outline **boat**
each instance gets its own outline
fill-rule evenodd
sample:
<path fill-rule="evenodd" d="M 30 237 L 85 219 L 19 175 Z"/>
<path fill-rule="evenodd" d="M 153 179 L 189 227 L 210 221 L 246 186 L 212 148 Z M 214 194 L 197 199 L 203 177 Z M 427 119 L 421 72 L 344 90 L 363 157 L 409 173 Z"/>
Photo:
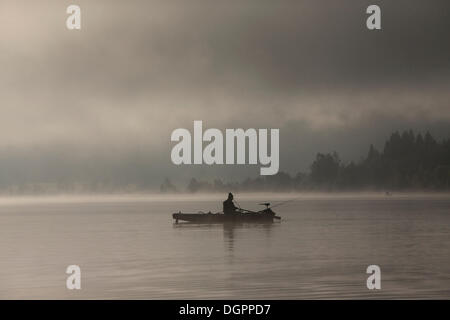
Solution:
<path fill-rule="evenodd" d="M 237 212 L 230 214 L 225 214 L 221 212 L 215 213 L 210 212 L 204 213 L 205 212 L 193 213 L 182 213 L 181 211 L 172 215 L 176 223 L 183 221 L 193 223 L 241 223 L 239 222 L 248 223 L 254 223 L 252 222 L 261 223 L 272 223 L 274 219 L 278 220 L 282 219 L 269 207 L 271 203 L 264 203 L 266 209 L 258 211 L 252 211 L 240 208 L 235 211 Z"/>

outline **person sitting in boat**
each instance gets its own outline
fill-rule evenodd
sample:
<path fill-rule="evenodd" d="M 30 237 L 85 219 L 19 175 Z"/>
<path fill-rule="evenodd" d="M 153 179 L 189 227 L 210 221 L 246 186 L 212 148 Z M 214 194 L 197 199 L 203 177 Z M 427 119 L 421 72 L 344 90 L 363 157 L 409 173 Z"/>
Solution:
<path fill-rule="evenodd" d="M 238 208 L 234 205 L 233 200 L 233 196 L 231 192 L 228 194 L 228 198 L 223 203 L 223 210 L 224 214 L 234 214 Z"/>

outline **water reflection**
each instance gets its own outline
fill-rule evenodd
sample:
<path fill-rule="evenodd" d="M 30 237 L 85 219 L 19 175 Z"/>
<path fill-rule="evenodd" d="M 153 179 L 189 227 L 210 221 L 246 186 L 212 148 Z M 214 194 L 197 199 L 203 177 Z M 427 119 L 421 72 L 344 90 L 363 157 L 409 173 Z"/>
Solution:
<path fill-rule="evenodd" d="M 250 224 L 234 223 L 224 223 L 223 226 L 224 242 L 227 249 L 231 252 L 233 251 L 235 243 L 235 232 L 238 230 L 244 232 L 250 232 L 257 231 L 258 233 L 262 232 L 265 238 L 269 239 L 271 236 L 271 230 L 276 223 L 272 223 L 268 222 L 269 223 L 254 223 Z"/>
<path fill-rule="evenodd" d="M 186 229 L 195 230 L 207 228 L 210 229 L 223 229 L 223 236 L 225 247 L 231 254 L 235 248 L 235 243 L 238 239 L 236 233 L 246 234 L 251 233 L 254 237 L 256 232 L 256 238 L 261 238 L 269 240 L 272 235 L 272 229 L 281 223 L 279 222 L 269 222 L 247 223 L 228 222 L 224 223 L 217 224 L 203 223 L 197 223 L 184 222 L 180 223 L 174 223 L 173 226 L 176 229 Z M 245 241 L 246 236 L 241 239 Z"/>

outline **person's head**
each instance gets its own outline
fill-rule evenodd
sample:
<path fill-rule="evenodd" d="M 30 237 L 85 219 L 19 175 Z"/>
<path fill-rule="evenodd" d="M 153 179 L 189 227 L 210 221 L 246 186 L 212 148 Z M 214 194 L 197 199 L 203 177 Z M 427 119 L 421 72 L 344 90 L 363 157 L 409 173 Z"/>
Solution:
<path fill-rule="evenodd" d="M 228 199 L 231 200 L 233 200 L 233 194 L 230 192 L 228 195 Z"/>

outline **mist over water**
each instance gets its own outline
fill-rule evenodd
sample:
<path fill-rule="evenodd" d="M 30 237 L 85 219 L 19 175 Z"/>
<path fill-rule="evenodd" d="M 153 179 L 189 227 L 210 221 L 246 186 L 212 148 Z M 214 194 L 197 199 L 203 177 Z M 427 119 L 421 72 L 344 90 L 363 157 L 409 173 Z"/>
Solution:
<path fill-rule="evenodd" d="M 171 212 L 220 211 L 223 195 L 133 196 L 26 198 L 0 198 L 0 298 L 44 298 L 102 299 L 119 298 L 129 299 L 248 298 L 266 299 L 333 298 L 450 298 L 450 292 L 450 194 L 351 194 L 266 194 L 236 195 L 240 206 L 251 209 L 258 209 L 257 202 L 298 199 L 275 208 L 282 221 L 271 224 L 208 225 L 172 223 Z M 66 290 L 66 267 L 71 264 L 80 265 L 82 272 L 82 290 Z M 382 275 L 382 290 L 371 291 L 366 288 L 366 267 L 372 264 L 380 265 Z"/>

